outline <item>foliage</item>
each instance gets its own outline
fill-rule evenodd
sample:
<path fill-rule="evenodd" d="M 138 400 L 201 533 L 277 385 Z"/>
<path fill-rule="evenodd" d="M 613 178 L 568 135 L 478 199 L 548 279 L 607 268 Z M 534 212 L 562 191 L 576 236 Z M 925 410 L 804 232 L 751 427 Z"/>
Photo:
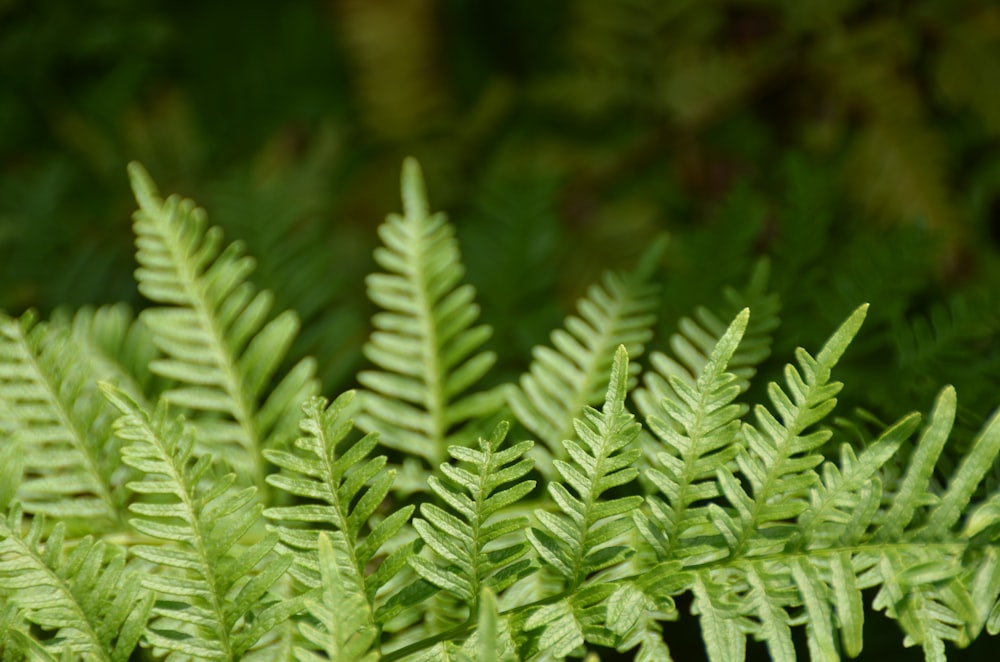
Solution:
<path fill-rule="evenodd" d="M 154 304 L 135 317 L 121 306 L 0 319 L 0 487 L 0 654 L 4 659 L 541 660 L 617 652 L 647 661 L 690 655 L 674 641 L 671 621 L 698 623 L 707 658 L 721 662 L 748 658 L 759 641 L 774 660 L 855 658 L 873 642 L 864 625 L 878 611 L 899 624 L 897 639 L 934 661 L 1000 632 L 1000 495 L 990 478 L 1000 449 L 1000 413 L 994 413 L 957 449 L 947 450 L 959 421 L 956 389 L 943 387 L 926 419 L 912 412 L 885 426 L 870 416 L 833 418 L 839 399 L 853 384 L 833 379 L 869 315 L 868 303 L 855 308 L 815 353 L 799 347 L 778 379 L 759 386 L 758 368 L 776 345 L 779 296 L 768 287 L 766 261 L 744 288 L 729 288 L 721 312 L 699 307 L 639 371 L 644 346 L 655 342 L 656 272 L 664 253 L 657 244 L 625 275 L 611 273 L 587 292 L 548 347 L 538 347 L 523 379 L 476 390 L 495 362 L 471 285 L 460 284 L 464 270 L 453 228 L 442 215 L 430 215 L 420 168 L 407 159 L 402 178 L 404 214 L 385 223 L 368 294 L 379 307 L 367 353 L 375 368 L 358 375 L 365 391 L 348 390 L 331 401 L 313 394 L 312 361 L 302 358 L 281 372 L 296 326 L 292 312 L 271 316 L 272 296 L 247 280 L 252 263 L 238 242 L 223 248 L 222 234 L 190 200 L 162 198 L 139 165 L 130 167 L 136 199 L 137 282 Z M 965 323 L 957 307 L 950 318 L 958 329 Z M 395 484 L 403 475 L 425 487 Z"/>

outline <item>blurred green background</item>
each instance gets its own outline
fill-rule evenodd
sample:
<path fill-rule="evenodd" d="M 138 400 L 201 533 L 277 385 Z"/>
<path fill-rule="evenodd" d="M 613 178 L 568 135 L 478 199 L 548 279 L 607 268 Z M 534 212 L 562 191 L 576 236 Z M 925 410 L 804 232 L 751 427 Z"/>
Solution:
<path fill-rule="evenodd" d="M 860 405 L 884 421 L 929 405 L 942 383 L 958 386 L 962 444 L 1000 401 L 1000 5 L 986 0 L 479 0 L 291 0 L 283 3 L 176 0 L 0 0 L 0 307 L 9 312 L 124 301 L 143 306 L 134 288 L 126 162 L 140 159 L 165 191 L 194 198 L 259 260 L 255 283 L 275 291 L 279 306 L 298 309 L 305 323 L 297 352 L 317 355 L 327 394 L 352 386 L 371 311 L 362 286 L 383 216 L 398 208 L 398 174 L 402 157 L 415 154 L 424 165 L 433 208 L 447 210 L 459 233 L 465 261 L 501 358 L 495 379 L 512 380 L 603 268 L 628 268 L 653 238 L 664 232 L 671 238 L 661 273 L 664 296 L 655 348 L 664 348 L 678 318 L 702 304 L 719 311 L 724 286 L 742 287 L 758 262 L 766 259 L 784 318 L 765 377 L 774 377 L 799 343 L 815 349 L 855 305 L 872 303 L 867 325 L 837 374 L 847 384 L 839 411 L 847 418 Z"/>

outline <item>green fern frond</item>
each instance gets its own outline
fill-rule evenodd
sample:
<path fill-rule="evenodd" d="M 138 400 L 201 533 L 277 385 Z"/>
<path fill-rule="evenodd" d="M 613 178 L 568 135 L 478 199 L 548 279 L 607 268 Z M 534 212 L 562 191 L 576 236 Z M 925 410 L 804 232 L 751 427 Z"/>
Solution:
<path fill-rule="evenodd" d="M 23 619 L 39 627 L 40 631 L 17 627 L 11 618 L 5 625 L 16 627 L 21 639 L 30 641 L 29 646 L 44 655 L 92 661 L 123 662 L 129 659 L 142 636 L 153 605 L 154 595 L 142 587 L 139 573 L 126 567 L 124 553 L 88 536 L 78 541 L 66 541 L 64 524 L 56 524 L 46 541 L 42 539 L 44 516 L 34 517 L 26 533 L 22 536 L 22 511 L 15 505 L 5 520 L 0 522 L 0 596 L 17 607 Z M 41 639 L 36 638 L 44 631 L 52 634 Z M 3 639 L 9 634 L 5 628 Z"/>
<path fill-rule="evenodd" d="M 291 556 L 272 553 L 279 536 L 273 532 L 245 547 L 240 542 L 257 522 L 264 507 L 254 503 L 255 487 L 233 490 L 235 475 L 211 476 L 213 457 L 204 454 L 195 461 L 193 429 L 171 417 L 163 401 L 151 417 L 124 393 L 111 386 L 102 385 L 106 397 L 123 414 L 115 425 L 118 436 L 129 444 L 122 449 L 123 461 L 144 474 L 143 480 L 128 483 L 129 489 L 150 499 L 130 504 L 131 524 L 139 533 L 164 542 L 158 545 L 138 544 L 130 548 L 133 555 L 164 570 L 143 576 L 143 587 L 158 594 L 153 613 L 158 619 L 147 629 L 146 639 L 152 647 L 197 658 L 235 660 L 281 622 L 302 609 L 302 598 L 279 601 L 268 592 L 292 562 Z"/>
<path fill-rule="evenodd" d="M 360 662 L 374 662 L 379 657 L 375 649 L 378 630 L 374 626 L 369 599 L 366 594 L 364 579 L 350 561 L 352 554 L 346 537 L 338 530 L 329 535 L 322 531 L 318 538 L 318 564 L 320 572 L 322 590 L 318 598 L 307 601 L 307 607 L 323 629 L 304 622 L 300 627 L 303 634 L 313 645 L 326 654 L 325 658 L 312 651 L 301 648 L 296 648 L 297 659 L 305 661 L 334 660 L 348 660 Z"/>
<path fill-rule="evenodd" d="M 529 528 L 527 535 L 543 563 L 562 577 L 573 591 L 593 574 L 620 562 L 631 553 L 626 547 L 607 544 L 630 527 L 630 522 L 624 515 L 636 508 L 642 497 L 636 495 L 602 500 L 603 492 L 634 480 L 639 473 L 632 465 L 641 452 L 634 443 L 641 428 L 624 406 L 628 385 L 628 353 L 621 345 L 615 355 L 604 407 L 600 412 L 588 407 L 576 421 L 577 439 L 562 442 L 572 462 L 557 460 L 554 465 L 565 482 L 549 483 L 548 492 L 563 513 L 556 514 L 543 510 L 536 511 L 541 528 Z"/>
<path fill-rule="evenodd" d="M 496 595 L 488 587 L 484 587 L 478 599 L 479 608 L 475 631 L 464 644 L 458 656 L 459 662 L 515 662 L 520 659 L 506 618 L 500 615 Z"/>
<path fill-rule="evenodd" d="M 785 376 L 790 396 L 774 383 L 769 384 L 769 395 L 778 418 L 759 404 L 755 410 L 756 425 L 744 424 L 742 431 L 748 445 L 735 456 L 740 472 L 752 489 L 752 498 L 727 467 L 719 470 L 719 485 L 725 497 L 735 509 L 736 520 L 715 507 L 712 511 L 715 523 L 728 542 L 731 555 L 757 554 L 775 546 L 775 536 L 767 528 L 785 526 L 782 521 L 799 516 L 806 508 L 805 494 L 819 477 L 812 469 L 824 460 L 816 451 L 831 437 L 829 430 L 819 430 L 806 434 L 802 434 L 824 418 L 836 405 L 835 395 L 842 389 L 842 383 L 829 381 L 831 371 L 862 324 L 868 306 L 862 306 L 853 313 L 831 337 L 815 358 L 800 348 L 796 353 L 800 368 L 786 365 Z"/>
<path fill-rule="evenodd" d="M 393 546 L 389 545 L 408 521 L 415 507 L 405 504 L 380 521 L 373 516 L 389 494 L 396 471 L 385 469 L 386 456 L 368 457 L 377 444 L 378 434 L 371 433 L 358 440 L 347 443 L 353 424 L 349 417 L 353 409 L 354 391 L 348 391 L 331 403 L 319 397 L 310 398 L 303 407 L 305 415 L 300 424 L 304 436 L 295 441 L 292 451 L 265 450 L 265 458 L 285 471 L 267 476 L 268 483 L 291 495 L 312 501 L 298 505 L 267 508 L 264 516 L 277 523 L 276 530 L 283 547 L 295 554 L 296 562 L 289 572 L 307 587 L 319 587 L 323 581 L 317 556 L 319 528 L 332 528 L 343 536 L 343 546 L 334 539 L 334 555 L 345 554 L 352 571 L 363 583 L 368 612 L 381 624 L 402 610 L 433 592 L 429 586 L 420 581 L 408 595 L 413 602 L 376 600 L 377 593 L 406 566 L 408 558 L 420 550 L 419 539 Z M 392 547 L 373 573 L 369 569 L 378 555 L 386 552 L 386 547 Z"/>
<path fill-rule="evenodd" d="M 18 497 L 27 512 L 87 522 L 91 530 L 120 528 L 122 521 L 123 497 L 117 441 L 111 433 L 109 408 L 97 391 L 86 355 L 72 343 L 67 330 L 38 322 L 31 312 L 17 320 L 0 314 L 0 428 L 23 453 L 25 477 L 18 490 Z"/>
<path fill-rule="evenodd" d="M 562 442 L 573 434 L 574 421 L 587 407 L 599 404 L 607 391 L 615 348 L 623 344 L 633 359 L 639 358 L 652 335 L 652 327 L 656 319 L 654 311 L 658 305 L 658 288 L 649 281 L 665 245 L 658 241 L 644 256 L 635 270 L 625 275 L 606 273 L 602 284 L 595 284 L 578 303 L 578 316 L 569 316 L 564 327 L 551 333 L 552 347 L 536 346 L 532 352 L 534 359 L 527 373 L 521 376 L 518 387 L 511 385 L 506 392 L 509 405 L 520 422 L 543 441 L 555 458 L 566 458 Z M 632 376 L 638 373 L 638 364 L 632 363 Z M 548 474 L 548 467 L 543 464 L 538 467 Z"/>
<path fill-rule="evenodd" d="M 432 475 L 428 480 L 431 489 L 454 514 L 432 503 L 424 503 L 420 510 L 423 519 L 414 519 L 413 526 L 428 545 L 446 563 L 442 565 L 423 557 L 413 556 L 409 561 L 414 570 L 427 581 L 456 596 L 468 607 L 470 620 L 478 613 L 478 597 L 486 586 L 497 594 L 534 570 L 532 562 L 522 558 L 530 546 L 522 540 L 510 542 L 506 538 L 522 531 L 528 524 L 527 517 L 505 516 L 500 514 L 532 491 L 536 481 L 522 479 L 532 469 L 532 462 L 523 456 L 532 446 L 532 441 L 524 441 L 500 451 L 509 426 L 501 422 L 488 439 L 480 438 L 478 450 L 454 445 L 448 449 L 455 461 L 467 463 L 468 468 L 452 464 L 441 464 L 441 470 L 445 480 Z"/>
<path fill-rule="evenodd" d="M 403 216 L 391 214 L 378 230 L 385 245 L 375 251 L 376 262 L 388 272 L 368 275 L 367 282 L 369 297 L 384 310 L 372 318 L 375 329 L 363 352 L 381 370 L 360 372 L 357 380 L 369 390 L 362 394 L 363 414 L 358 417 L 358 424 L 363 430 L 378 432 L 382 444 L 425 459 L 434 466 L 446 460 L 449 445 L 468 445 L 474 432 L 466 427 L 467 422 L 493 414 L 502 404 L 502 395 L 498 389 L 468 394 L 468 390 L 486 374 L 496 360 L 495 353 L 480 350 L 493 331 L 486 325 L 473 326 L 480 310 L 474 302 L 475 290 L 470 284 L 459 285 L 464 275 L 454 230 L 442 213 L 430 214 L 420 167 L 413 158 L 404 162 L 402 177 Z"/>
<path fill-rule="evenodd" d="M 317 390 L 312 359 L 303 359 L 269 392 L 270 384 L 299 328 L 297 316 L 289 310 L 269 320 L 273 296 L 267 291 L 257 292 L 247 279 L 255 264 L 238 242 L 222 248 L 222 231 L 208 225 L 204 211 L 176 196 L 161 200 L 154 183 L 138 163 L 131 163 L 128 170 L 139 209 L 134 215 L 138 268 L 135 273 L 140 293 L 161 306 L 145 310 L 141 315 L 153 334 L 156 345 L 167 356 L 150 364 L 157 375 L 179 382 L 163 395 L 172 404 L 199 412 L 199 443 L 207 443 L 208 449 L 225 453 L 241 476 L 249 476 L 257 487 L 264 488 L 264 468 L 260 450 L 281 445 L 294 434 L 298 405 Z"/>
<path fill-rule="evenodd" d="M 928 422 L 922 433 L 901 481 L 896 490 L 892 505 L 885 516 L 884 522 L 874 538 L 879 542 L 899 539 L 910 524 L 920 506 L 937 500 L 929 488 L 934 469 L 954 424 L 957 407 L 957 398 L 954 388 L 947 387 L 938 395 Z"/>
<path fill-rule="evenodd" d="M 690 384 L 678 374 L 668 373 L 661 378 L 666 387 L 658 402 L 647 404 L 647 424 L 665 449 L 657 455 L 658 466 L 647 469 L 646 476 L 662 495 L 648 496 L 649 516 L 636 511 L 635 518 L 640 532 L 653 549 L 661 562 L 683 554 L 692 563 L 704 562 L 723 551 L 708 544 L 698 545 L 684 539 L 686 531 L 711 524 L 708 511 L 704 504 L 721 495 L 715 474 L 734 459 L 738 451 L 739 420 L 747 408 L 733 403 L 741 390 L 739 378 L 727 370 L 748 325 L 749 310 L 744 309 L 733 321 L 711 351 L 704 365 L 700 367 L 696 381 Z"/>
<path fill-rule="evenodd" d="M 615 354 L 604 406 L 600 412 L 588 407 L 576 421 L 577 439 L 563 442 L 571 462 L 556 460 L 553 464 L 565 482 L 550 482 L 548 491 L 561 513 L 538 509 L 535 513 L 541 527 L 528 529 L 527 536 L 542 564 L 564 580 L 568 596 L 533 612 L 524 624 L 527 630 L 541 629 L 537 642 L 541 650 L 552 650 L 555 655 L 566 655 L 587 641 L 613 646 L 615 636 L 602 626 L 601 603 L 616 589 L 612 583 L 592 581 L 594 576 L 620 564 L 631 555 L 632 550 L 615 542 L 632 524 L 627 516 L 643 499 L 637 495 L 601 499 L 607 490 L 630 483 L 639 473 L 632 465 L 642 453 L 635 442 L 641 428 L 625 407 L 629 376 L 627 350 L 621 345 Z"/>

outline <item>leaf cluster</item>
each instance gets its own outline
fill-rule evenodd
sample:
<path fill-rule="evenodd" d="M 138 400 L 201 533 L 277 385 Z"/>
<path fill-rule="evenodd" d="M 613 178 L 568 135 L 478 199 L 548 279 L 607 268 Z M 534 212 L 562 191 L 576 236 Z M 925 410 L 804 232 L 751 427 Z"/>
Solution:
<path fill-rule="evenodd" d="M 524 367 L 522 378 L 505 382 L 492 374 L 496 358 L 462 265 L 454 229 L 443 215 L 430 213 L 420 167 L 407 159 L 402 178 L 404 214 L 387 219 L 367 292 L 378 309 L 359 386 L 331 400 L 320 397 L 309 358 L 285 363 L 297 326 L 293 312 L 271 314 L 273 299 L 248 281 L 253 261 L 189 200 L 161 197 L 140 165 L 130 167 L 136 198 L 137 282 L 151 304 L 136 318 L 120 307 L 0 320 L 0 507 L 0 655 L 5 659 L 560 660 L 612 649 L 648 660 L 670 659 L 673 644 L 664 623 L 696 618 L 709 660 L 746 660 L 751 640 L 761 641 L 774 660 L 795 660 L 798 630 L 811 660 L 837 660 L 863 653 L 866 615 L 877 609 L 899 624 L 901 645 L 918 646 L 929 661 L 1000 631 L 1000 496 L 988 479 L 1000 450 L 1000 413 L 994 413 L 947 463 L 945 451 L 958 417 L 956 389 L 944 386 L 926 420 L 912 412 L 887 425 L 833 418 L 846 385 L 834 377 L 869 313 L 868 304 L 857 307 L 815 352 L 799 347 L 778 379 L 758 384 L 757 369 L 770 354 L 779 306 L 764 263 L 744 289 L 728 289 L 726 310 L 697 309 L 641 369 L 646 344 L 655 342 L 656 274 L 664 247 L 655 244 L 631 271 L 607 273 Z"/>

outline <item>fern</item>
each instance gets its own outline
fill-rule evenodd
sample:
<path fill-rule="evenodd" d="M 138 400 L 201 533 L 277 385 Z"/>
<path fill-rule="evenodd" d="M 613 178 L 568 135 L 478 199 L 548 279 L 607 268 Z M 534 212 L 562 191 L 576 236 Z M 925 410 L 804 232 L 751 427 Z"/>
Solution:
<path fill-rule="evenodd" d="M 308 608 L 325 630 L 306 623 L 302 625 L 302 633 L 326 654 L 326 658 L 304 649 L 296 649 L 297 659 L 306 660 L 340 659 L 370 662 L 378 659 L 378 654 L 373 649 L 377 635 L 363 581 L 351 563 L 345 563 L 352 555 L 343 535 L 335 535 L 333 539 L 325 533 L 320 533 L 318 540 L 318 563 L 322 580 L 321 599 L 307 602 Z"/>
<path fill-rule="evenodd" d="M 375 251 L 375 260 L 390 273 L 371 274 L 367 280 L 369 297 L 385 310 L 372 317 L 375 328 L 364 354 L 382 370 L 361 372 L 357 378 L 367 389 L 362 398 L 364 413 L 357 419 L 361 429 L 378 432 L 383 445 L 418 456 L 435 465 L 445 460 L 447 449 L 452 444 L 467 445 L 472 439 L 464 424 L 494 412 L 502 403 L 502 395 L 496 390 L 465 394 L 468 389 L 483 378 L 497 358 L 493 352 L 478 351 L 493 332 L 488 325 L 473 326 L 479 313 L 472 286 L 459 284 L 464 274 L 453 229 L 442 214 L 429 214 L 421 171 L 413 159 L 405 161 L 402 176 L 403 216 L 390 215 L 378 231 L 385 245 Z"/>
<path fill-rule="evenodd" d="M 0 660 L 122 660 L 549 660 L 614 649 L 643 660 L 680 659 L 663 626 L 689 601 L 711 661 L 745 660 L 750 636 L 761 641 L 778 662 L 794 660 L 799 628 L 812 659 L 832 662 L 864 651 L 866 609 L 881 610 L 901 627 L 903 642 L 933 661 L 1000 629 L 1000 496 L 990 482 L 1000 447 L 1000 411 L 990 417 L 967 446 L 955 446 L 958 399 L 954 388 L 942 388 L 926 421 L 912 412 L 885 426 L 868 414 L 863 425 L 826 427 L 843 388 L 833 375 L 865 318 L 867 305 L 855 310 L 814 356 L 802 348 L 756 407 L 755 369 L 768 354 L 778 307 L 761 274 L 741 293 L 729 294 L 728 326 L 704 310 L 685 321 L 639 387 L 628 348 L 640 354 L 649 340 L 656 299 L 648 282 L 657 248 L 632 273 L 593 290 L 520 382 L 504 390 L 515 416 L 540 440 L 507 441 L 509 423 L 499 422 L 500 390 L 475 391 L 494 359 L 481 349 L 490 331 L 479 326 L 450 225 L 428 214 L 416 165 L 404 167 L 404 217 L 389 217 L 377 259 L 386 272 L 370 279 L 370 294 L 382 307 L 368 352 L 379 370 L 364 373 L 366 392 L 313 398 L 309 361 L 276 378 L 295 324 L 287 314 L 268 322 L 268 299 L 245 282 L 249 263 L 237 247 L 225 250 L 192 203 L 159 199 L 141 172 L 133 169 L 142 209 L 137 218 L 141 286 L 164 306 L 134 318 L 123 306 L 58 313 L 50 322 L 0 317 L 0 506 L 10 511 L 0 526 Z M 396 485 L 401 473 L 376 451 L 381 435 L 405 468 L 440 458 L 437 468 L 407 477 L 424 480 L 426 492 Z M 638 422 L 626 406 L 630 393 L 643 418 Z"/>
<path fill-rule="evenodd" d="M 191 429 L 171 417 L 162 403 L 151 418 L 122 392 L 106 386 L 105 395 L 123 415 L 116 424 L 116 433 L 129 444 L 122 449 L 123 461 L 145 474 L 142 480 L 128 483 L 129 489 L 150 499 L 131 504 L 132 526 L 142 534 L 166 543 L 159 545 L 141 544 L 131 547 L 132 555 L 170 572 L 145 575 L 143 585 L 159 597 L 153 611 L 156 620 L 146 633 L 146 640 L 155 648 L 203 659 L 240 659 L 264 634 L 302 608 L 301 598 L 281 601 L 268 597 L 268 591 L 293 562 L 289 555 L 276 556 L 272 553 L 279 536 L 270 533 L 242 550 L 239 542 L 258 520 L 263 507 L 253 503 L 256 487 L 231 490 L 236 478 L 233 474 L 211 479 L 212 456 L 204 455 L 192 464 L 195 442 Z"/>
<path fill-rule="evenodd" d="M 27 512 L 87 522 L 93 530 L 121 528 L 122 492 L 117 489 L 121 479 L 117 442 L 111 434 L 109 412 L 95 387 L 96 376 L 85 359 L 90 355 L 71 343 L 67 329 L 38 322 L 33 314 L 29 313 L 18 320 L 0 315 L 0 425 L 9 437 L 8 442 L 23 450 L 26 475 L 18 490 L 18 497 Z"/>
<path fill-rule="evenodd" d="M 662 446 L 656 458 L 657 464 L 646 471 L 646 476 L 663 496 L 648 496 L 649 516 L 636 511 L 636 525 L 661 562 L 684 554 L 693 563 L 708 560 L 725 552 L 712 544 L 699 545 L 687 540 L 689 530 L 694 534 L 711 526 L 708 503 L 721 495 L 715 475 L 733 461 L 738 451 L 739 420 L 746 408 L 733 403 L 741 389 L 739 378 L 726 370 L 747 328 L 750 311 L 745 309 L 736 318 L 715 345 L 692 385 L 684 377 L 672 372 L 659 378 L 664 387 L 654 389 L 661 396 L 657 405 L 646 405 L 647 424 Z"/>
<path fill-rule="evenodd" d="M 507 432 L 507 424 L 500 424 L 487 439 L 480 439 L 478 450 L 453 445 L 448 451 L 455 460 L 469 464 L 469 468 L 447 464 L 440 466 L 445 480 L 432 475 L 428 480 L 431 489 L 455 514 L 432 503 L 425 503 L 420 507 L 423 518 L 414 520 L 413 526 L 430 548 L 446 563 L 441 565 L 419 556 L 411 557 L 410 564 L 425 580 L 456 596 L 468 607 L 470 619 L 478 615 L 480 594 L 487 589 L 499 593 L 534 569 L 530 561 L 522 559 L 529 547 L 525 541 L 504 543 L 504 539 L 521 532 L 529 524 L 526 517 L 504 516 L 503 512 L 532 491 L 536 481 L 521 479 L 532 469 L 532 462 L 523 456 L 533 444 L 527 440 L 500 451 Z"/>
<path fill-rule="evenodd" d="M 537 346 L 532 352 L 534 359 L 528 372 L 520 377 L 519 385 L 507 388 L 507 401 L 519 421 L 545 443 L 547 450 L 557 458 L 565 458 L 562 441 L 572 434 L 575 419 L 588 406 L 598 404 L 606 392 L 612 356 L 617 346 L 624 345 L 633 359 L 639 358 L 652 334 L 657 288 L 649 282 L 663 247 L 662 241 L 651 248 L 634 271 L 624 276 L 606 272 L 602 285 L 594 285 L 578 304 L 579 317 L 571 316 L 566 319 L 565 328 L 552 332 L 552 347 Z M 547 463 L 539 467 L 549 474 Z M 638 373 L 638 365 L 633 363 L 633 372 Z"/>
<path fill-rule="evenodd" d="M 801 368 L 786 367 L 785 375 L 791 397 L 773 383 L 769 386 L 769 396 L 780 420 L 760 405 L 755 409 L 756 426 L 744 425 L 742 431 L 747 441 L 747 449 L 737 454 L 736 459 L 741 473 L 753 489 L 752 498 L 739 486 L 733 474 L 726 468 L 720 469 L 720 487 L 739 515 L 738 521 L 715 508 L 710 516 L 726 539 L 732 555 L 755 554 L 773 545 L 766 530 L 772 526 L 782 526 L 781 521 L 798 515 L 806 508 L 801 496 L 813 482 L 816 475 L 810 470 L 824 459 L 815 452 L 829 439 L 830 433 L 824 430 L 802 434 L 811 426 L 823 419 L 837 403 L 834 397 L 843 384 L 829 381 L 831 371 L 862 323 L 868 306 L 863 306 L 856 311 L 829 340 L 815 359 L 802 349 L 796 353 Z"/>
<path fill-rule="evenodd" d="M 140 292 L 161 306 L 145 310 L 142 317 L 152 331 L 155 344 L 168 357 L 151 362 L 153 372 L 180 383 L 163 394 L 169 403 L 207 414 L 196 419 L 202 430 L 199 442 L 214 451 L 225 453 L 238 471 L 263 489 L 265 469 L 260 454 L 262 448 L 282 445 L 292 433 L 296 406 L 316 390 L 311 359 L 301 361 L 267 394 L 267 390 L 298 329 L 298 320 L 290 310 L 268 321 L 273 295 L 256 291 L 246 279 L 254 265 L 238 242 L 223 248 L 221 229 L 207 226 L 205 214 L 190 201 L 173 197 L 162 200 L 147 173 L 135 162 L 128 169 L 139 208 L 133 219 L 136 238 L 137 280 Z M 237 453 L 225 450 L 231 447 L 238 449 Z"/>
<path fill-rule="evenodd" d="M 414 509 L 412 505 L 402 506 L 380 521 L 374 521 L 373 516 L 386 498 L 397 472 L 385 469 L 386 456 L 367 457 L 377 444 L 377 435 L 369 434 L 350 444 L 345 443 L 352 427 L 349 418 L 355 393 L 349 391 L 330 403 L 321 398 L 312 398 L 305 404 L 301 430 L 306 434 L 295 442 L 294 451 L 265 450 L 267 460 L 286 471 L 268 476 L 269 483 L 287 493 L 313 502 L 285 507 L 267 508 L 263 515 L 278 524 L 275 528 L 283 547 L 295 555 L 296 562 L 290 571 L 305 587 L 314 588 L 323 585 L 326 592 L 332 590 L 323 576 L 323 564 L 317 556 L 320 531 L 317 527 L 331 528 L 340 534 L 330 540 L 338 555 L 347 557 L 336 562 L 347 567 L 337 572 L 338 581 L 354 580 L 364 599 L 369 620 L 366 627 L 378 629 L 412 603 L 418 602 L 433 592 L 432 587 L 418 582 L 404 595 L 388 601 L 376 599 L 379 591 L 405 567 L 408 559 L 420 549 L 419 541 L 413 540 L 403 544 L 390 544 L 408 521 Z M 369 569 L 387 548 L 388 552 L 372 573 Z"/>
<path fill-rule="evenodd" d="M 123 662 L 129 660 L 144 630 L 153 605 L 154 595 L 141 587 L 140 574 L 133 568 L 127 568 L 124 553 L 88 535 L 74 544 L 67 544 L 64 524 L 57 524 L 46 540 L 42 541 L 44 517 L 34 518 L 26 534 L 22 535 L 22 510 L 14 505 L 5 521 L 0 522 L 0 595 L 9 598 L 22 617 L 43 630 L 31 630 L 10 620 L 12 612 L 7 611 L 4 635 L 12 633 L 38 658 L 54 660 L 69 653 L 75 659 Z M 38 637 L 41 631 L 52 632 L 51 636 Z"/>
<path fill-rule="evenodd" d="M 620 563 L 631 553 L 626 546 L 613 544 L 613 540 L 628 530 L 630 522 L 625 515 L 636 508 L 642 498 L 635 495 L 601 500 L 602 493 L 633 481 L 639 473 L 632 465 L 641 453 L 636 443 L 640 427 L 624 407 L 628 386 L 628 354 L 622 345 L 616 352 L 604 406 L 600 412 L 590 408 L 584 410 L 584 417 L 575 421 L 578 440 L 563 441 L 571 462 L 556 460 L 555 467 L 565 482 L 551 482 L 547 490 L 562 513 L 539 510 L 535 512 L 541 527 L 529 529 L 527 536 L 543 564 L 562 578 L 572 597 L 541 608 L 530 616 L 526 624 L 527 629 L 543 628 L 539 643 L 540 649 L 551 650 L 556 656 L 565 656 L 582 644 L 589 633 L 584 630 L 594 624 L 592 610 L 595 603 L 607 596 L 607 587 L 591 583 L 578 592 L 592 576 Z"/>

